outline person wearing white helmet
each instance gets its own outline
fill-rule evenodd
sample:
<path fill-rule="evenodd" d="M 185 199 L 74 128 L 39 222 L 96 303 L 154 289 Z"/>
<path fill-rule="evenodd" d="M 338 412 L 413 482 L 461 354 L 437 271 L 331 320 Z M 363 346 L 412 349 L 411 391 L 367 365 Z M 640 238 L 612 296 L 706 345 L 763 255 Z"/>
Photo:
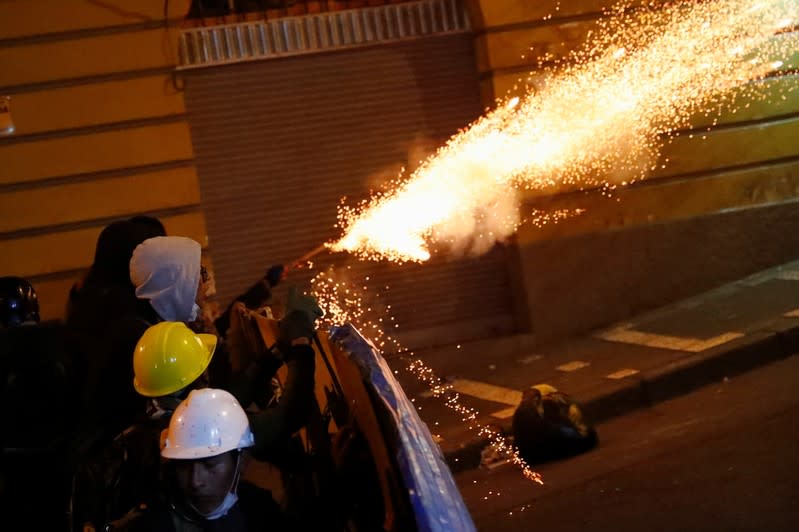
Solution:
<path fill-rule="evenodd" d="M 230 393 L 219 389 L 206 388 L 191 391 L 187 398 L 177 407 L 171 419 L 161 454 L 168 462 L 162 497 L 149 504 L 141 514 L 124 522 L 114 523 L 116 529 L 159 531 L 203 531 L 220 530 L 230 531 L 287 530 L 287 520 L 269 492 L 240 479 L 246 460 L 245 451 L 255 446 L 255 438 L 250 428 L 248 417 L 240 405 Z"/>
<path fill-rule="evenodd" d="M 107 523 L 116 520 L 148 498 L 158 484 L 161 468 L 158 452 L 161 430 L 166 428 L 177 406 L 193 391 L 210 386 L 205 375 L 218 347 L 217 337 L 211 335 L 194 333 L 182 322 L 163 321 L 148 328 L 139 340 L 133 355 L 134 376 L 131 385 L 137 392 L 157 406 L 124 430 L 111 444 L 81 463 L 73 487 L 73 519 L 79 528 L 86 523 Z M 280 461 L 293 434 L 306 424 L 314 403 L 315 354 L 310 344 L 315 330 L 315 321 L 323 314 L 314 297 L 300 294 L 293 286 L 286 304 L 286 315 L 280 322 L 280 357 L 276 362 L 287 365 L 287 376 L 282 396 L 274 405 L 252 415 L 250 423 L 254 439 L 253 455 L 260 460 Z M 254 401 L 256 379 L 249 375 L 242 375 L 241 384 L 228 390 L 240 405 L 248 406 Z M 275 357 L 264 355 L 253 363 L 256 374 L 276 370 L 276 365 L 263 369 Z M 120 460 L 107 463 L 102 459 L 108 456 L 121 456 Z"/>

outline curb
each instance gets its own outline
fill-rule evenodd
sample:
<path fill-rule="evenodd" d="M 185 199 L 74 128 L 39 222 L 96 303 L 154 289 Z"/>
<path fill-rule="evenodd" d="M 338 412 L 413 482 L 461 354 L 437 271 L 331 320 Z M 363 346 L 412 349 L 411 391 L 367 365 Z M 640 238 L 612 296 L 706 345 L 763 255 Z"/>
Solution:
<path fill-rule="evenodd" d="M 706 385 L 747 372 L 760 366 L 786 358 L 799 351 L 799 325 L 783 327 L 776 326 L 753 332 L 728 344 L 709 350 L 705 353 L 688 356 L 665 366 L 644 372 L 640 378 L 631 380 L 614 389 L 583 401 L 578 401 L 587 419 L 596 424 L 688 393 Z M 487 438 L 475 437 L 456 448 L 443 451 L 445 459 L 453 474 L 480 467 L 482 450 L 490 443 Z M 511 435 L 511 418 L 493 424 L 505 435 Z"/>

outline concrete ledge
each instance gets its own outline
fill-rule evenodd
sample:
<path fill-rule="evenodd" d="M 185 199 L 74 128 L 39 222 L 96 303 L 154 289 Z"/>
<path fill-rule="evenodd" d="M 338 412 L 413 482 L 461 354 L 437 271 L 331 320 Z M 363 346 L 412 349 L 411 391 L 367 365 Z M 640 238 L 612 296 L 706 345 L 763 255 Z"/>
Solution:
<path fill-rule="evenodd" d="M 650 406 L 674 397 L 688 393 L 700 387 L 743 373 L 752 369 L 790 356 L 799 350 L 799 324 L 783 322 L 774 324 L 765 330 L 753 333 L 732 342 L 700 354 L 687 356 L 665 366 L 646 372 L 638 380 L 621 381 L 617 386 L 602 390 L 593 397 L 579 398 L 587 418 L 595 424 L 630 412 L 639 408 Z M 482 451 L 490 442 L 485 438 L 475 437 L 451 449 L 443 449 L 445 458 L 453 473 L 475 468 L 480 465 Z M 505 435 L 511 435 L 511 418 L 497 423 L 496 427 Z"/>

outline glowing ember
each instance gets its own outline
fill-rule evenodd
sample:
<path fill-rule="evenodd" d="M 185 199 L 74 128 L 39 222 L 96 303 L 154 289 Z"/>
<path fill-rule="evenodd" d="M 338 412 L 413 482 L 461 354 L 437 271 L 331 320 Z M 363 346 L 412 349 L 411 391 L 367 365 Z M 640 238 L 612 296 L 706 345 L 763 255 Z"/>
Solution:
<path fill-rule="evenodd" d="M 554 224 L 566 219 L 586 213 L 585 209 L 560 209 L 549 212 L 538 209 L 533 209 L 528 219 L 522 222 L 525 223 L 529 223 L 539 228 L 549 224 Z"/>
<path fill-rule="evenodd" d="M 446 406 L 461 416 L 461 421 L 467 424 L 468 429 L 476 431 L 481 437 L 486 438 L 495 451 L 508 459 L 515 465 L 520 468 L 525 478 L 543 485 L 543 480 L 540 474 L 532 470 L 519 454 L 517 449 L 510 443 L 506 437 L 496 430 L 475 422 L 479 412 L 460 403 L 458 393 L 453 391 L 450 385 L 444 382 L 427 366 L 419 358 L 410 363 L 409 369 L 417 379 L 429 386 L 433 396 L 443 400 Z"/>
<path fill-rule="evenodd" d="M 404 351 L 397 341 L 385 332 L 387 327 L 397 328 L 398 324 L 394 323 L 394 317 L 389 315 L 390 305 L 385 305 L 381 303 L 379 294 L 375 293 L 372 297 L 367 297 L 368 286 L 365 284 L 370 278 L 364 279 L 364 283 L 360 288 L 350 282 L 343 279 L 344 275 L 340 272 L 336 274 L 331 270 L 327 272 L 320 272 L 311 281 L 312 291 L 325 313 L 323 320 L 325 326 L 341 325 L 348 322 L 363 332 L 379 350 L 384 351 L 387 346 L 398 352 Z"/>
<path fill-rule="evenodd" d="M 796 38 L 780 39 L 772 36 L 796 24 L 795 3 L 776 0 L 717 0 L 673 5 L 644 12 L 615 7 L 583 48 L 559 64 L 544 70 L 542 86 L 520 99 L 510 99 L 454 137 L 406 179 L 395 182 L 382 193 L 356 208 L 341 207 L 338 218 L 345 235 L 330 247 L 336 251 L 348 251 L 366 259 L 423 262 L 431 256 L 431 245 L 442 245 L 459 252 L 479 254 L 515 232 L 520 224 L 519 199 L 524 191 L 597 188 L 609 190 L 643 178 L 652 169 L 665 137 L 688 125 L 689 117 L 711 103 L 724 104 L 730 89 L 761 78 L 782 65 L 782 60 L 797 48 Z"/>
<path fill-rule="evenodd" d="M 384 352 L 386 346 L 391 347 L 394 352 L 412 355 L 408 350 L 403 348 L 397 339 L 386 333 L 386 326 L 391 326 L 395 319 L 389 314 L 390 306 L 379 304 L 379 293 L 367 298 L 367 286 L 358 287 L 352 283 L 341 279 L 331 271 L 318 273 L 311 281 L 313 293 L 325 312 L 324 325 L 339 325 L 348 322 L 365 333 L 377 348 Z M 521 469 L 524 477 L 543 485 L 542 477 L 530 468 L 519 455 L 517 451 L 501 433 L 489 427 L 481 425 L 476 421 L 479 412 L 460 403 L 458 393 L 453 391 L 450 384 L 444 382 L 422 361 L 417 358 L 410 362 L 408 369 L 420 382 L 428 385 L 434 397 L 442 399 L 446 406 L 461 416 L 461 421 L 467 424 L 469 428 L 488 440 L 495 450 Z M 385 319 L 374 316 L 385 315 Z M 397 328 L 398 324 L 393 324 L 393 328 Z"/>

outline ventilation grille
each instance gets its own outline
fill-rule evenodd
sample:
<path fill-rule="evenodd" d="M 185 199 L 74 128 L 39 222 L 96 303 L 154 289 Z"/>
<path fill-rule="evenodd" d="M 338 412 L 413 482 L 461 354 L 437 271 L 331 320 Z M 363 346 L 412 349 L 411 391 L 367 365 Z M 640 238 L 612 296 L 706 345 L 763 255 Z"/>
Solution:
<path fill-rule="evenodd" d="M 185 29 L 180 36 L 180 69 L 196 68 L 294 55 L 306 54 L 383 43 L 407 40 L 421 37 L 469 31 L 470 27 L 467 13 L 460 0 L 425 0 L 421 1 L 253 22 Z"/>

